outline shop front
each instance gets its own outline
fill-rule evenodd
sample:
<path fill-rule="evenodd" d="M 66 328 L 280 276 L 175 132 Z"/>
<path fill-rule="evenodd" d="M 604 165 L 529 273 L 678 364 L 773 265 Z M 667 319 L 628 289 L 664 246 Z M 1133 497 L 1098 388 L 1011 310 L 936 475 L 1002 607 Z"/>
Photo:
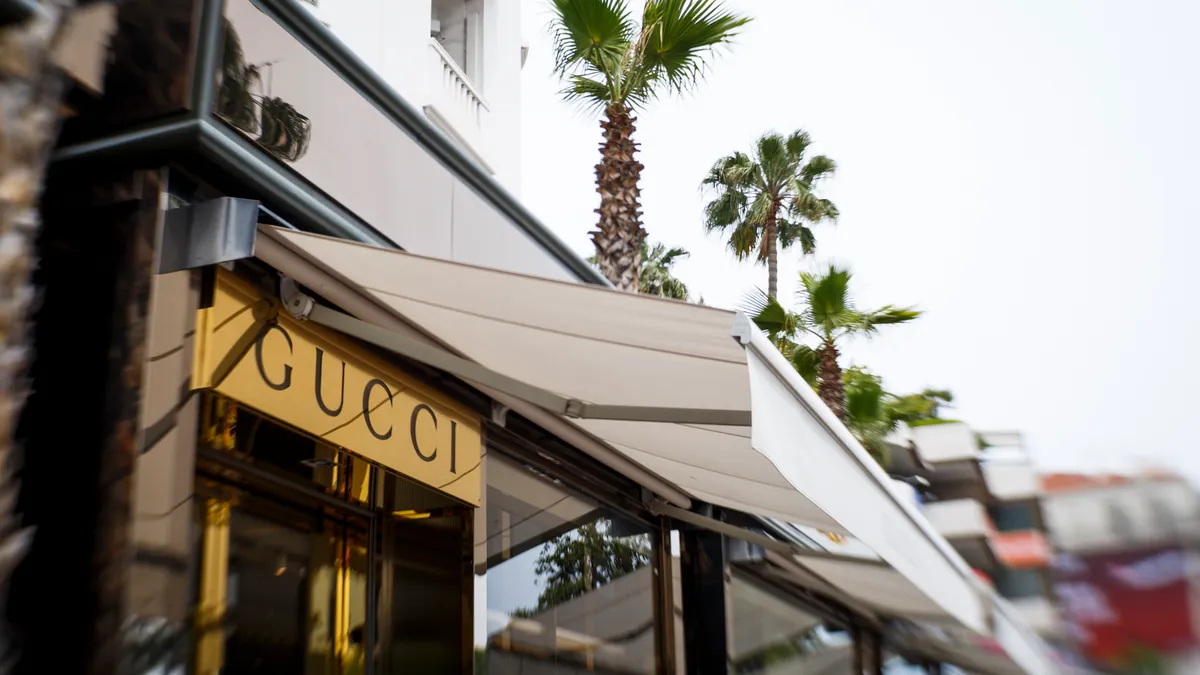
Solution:
<path fill-rule="evenodd" d="M 375 672 L 450 672 L 463 669 L 463 636 L 469 634 L 471 586 L 467 582 L 473 513 L 481 501 L 482 428 L 480 414 L 337 335 L 272 312 L 278 303 L 271 292 L 219 268 L 213 281 L 211 305 L 199 310 L 193 383 L 204 398 L 196 487 L 203 499 L 198 598 L 197 672 L 365 672 L 365 659 L 376 659 Z"/>
<path fill-rule="evenodd" d="M 39 534 L 14 598 L 24 669 L 54 664 L 63 672 L 470 673 L 523 674 L 882 673 L 900 660 L 928 669 L 940 661 L 979 663 L 930 637 L 992 634 L 992 596 L 761 336 L 738 313 L 624 294 L 597 286 L 594 273 L 292 0 L 127 0 L 113 9 L 111 53 L 101 87 L 79 87 L 46 190 L 38 326 L 40 347 L 22 432 L 31 457 L 23 473 L 23 508 Z M 794 522 L 855 542 L 865 554 L 831 549 L 797 534 Z M 270 95 L 247 92 L 243 85 L 262 64 L 272 64 Z M 1004 672 L 1050 672 L 1002 656 Z M 48 606 L 38 588 L 80 600 Z M 63 643 L 82 645 L 77 655 L 53 653 Z M 71 448 L 72 468 L 65 471 L 59 448 Z"/>

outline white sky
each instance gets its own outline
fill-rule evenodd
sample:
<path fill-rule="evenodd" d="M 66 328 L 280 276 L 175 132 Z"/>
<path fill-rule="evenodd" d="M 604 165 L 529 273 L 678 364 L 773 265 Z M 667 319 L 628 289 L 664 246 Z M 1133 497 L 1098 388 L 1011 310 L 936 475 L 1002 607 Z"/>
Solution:
<path fill-rule="evenodd" d="M 644 219 L 651 238 L 692 252 L 677 273 L 710 304 L 735 308 L 752 287 L 766 287 L 766 268 L 735 263 L 720 239 L 703 234 L 698 183 L 715 158 L 748 146 L 762 131 L 805 129 L 841 169 L 825 190 L 844 214 L 836 227 L 818 229 L 818 258 L 851 264 L 859 305 L 916 304 L 927 316 L 850 346 L 848 357 L 884 376 L 887 388 L 900 393 L 929 385 L 952 388 L 958 401 L 952 414 L 979 428 L 1019 428 L 1043 468 L 1118 469 L 1141 463 L 1171 464 L 1200 480 L 1200 454 L 1194 452 L 1200 325 L 1193 299 L 1200 287 L 1194 254 L 1200 241 L 1200 79 L 1200 2 L 1039 0 L 733 0 L 757 18 L 693 96 L 657 103 L 641 115 L 637 139 L 642 143 Z M 522 196 L 527 205 L 583 256 L 592 253 L 586 232 L 595 224 L 593 174 L 600 137 L 597 122 L 557 99 L 544 0 L 523 0 L 523 31 L 531 47 L 522 78 Z M 793 298 L 799 250 L 781 254 L 781 299 Z"/>

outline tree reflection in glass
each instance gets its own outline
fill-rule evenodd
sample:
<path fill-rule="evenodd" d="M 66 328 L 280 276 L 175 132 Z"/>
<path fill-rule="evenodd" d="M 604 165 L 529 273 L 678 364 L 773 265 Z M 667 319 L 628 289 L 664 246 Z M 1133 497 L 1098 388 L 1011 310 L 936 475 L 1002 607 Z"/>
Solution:
<path fill-rule="evenodd" d="M 224 25 L 224 44 L 220 74 L 221 79 L 216 104 L 216 114 L 256 142 L 259 146 L 284 162 L 295 162 L 307 152 L 311 136 L 311 121 L 288 102 L 271 95 L 269 83 L 269 70 L 274 63 L 247 64 L 238 34 L 227 19 Z M 268 68 L 268 83 L 264 94 L 262 71 Z"/>
<path fill-rule="evenodd" d="M 486 614 L 486 653 L 477 653 L 478 672 L 499 675 L 535 672 L 562 675 L 585 672 L 642 675 L 654 673 L 655 659 L 651 548 L 647 535 L 633 534 L 607 509 L 516 463 L 489 454 L 487 476 L 486 537 L 477 538 L 477 546 L 486 546 L 487 559 L 486 608 L 475 609 Z"/>

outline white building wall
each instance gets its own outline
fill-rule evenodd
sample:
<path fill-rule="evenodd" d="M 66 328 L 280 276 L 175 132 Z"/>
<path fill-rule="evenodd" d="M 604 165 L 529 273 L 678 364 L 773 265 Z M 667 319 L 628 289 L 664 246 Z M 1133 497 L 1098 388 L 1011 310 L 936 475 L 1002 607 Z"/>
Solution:
<path fill-rule="evenodd" d="M 488 109 L 482 114 L 478 131 L 464 129 L 461 137 L 448 133 L 486 166 L 500 183 L 515 193 L 519 190 L 520 153 L 520 0 L 441 0 L 451 20 L 443 21 L 444 47 L 465 62 L 457 64 L 467 72 L 471 85 L 482 94 Z M 408 102 L 422 110 L 440 99 L 442 82 L 430 65 L 430 32 L 435 0 L 318 0 L 312 11 L 341 40 L 378 73 Z M 463 32 L 463 21 L 470 14 L 479 14 L 482 33 L 480 54 L 476 55 L 464 42 L 474 44 Z"/>
<path fill-rule="evenodd" d="M 1044 497 L 1044 507 L 1050 531 L 1058 548 L 1067 551 L 1080 551 L 1154 544 L 1182 537 L 1194 537 L 1197 532 L 1200 498 L 1187 482 L 1146 481 L 1142 482 L 1050 494 Z"/>

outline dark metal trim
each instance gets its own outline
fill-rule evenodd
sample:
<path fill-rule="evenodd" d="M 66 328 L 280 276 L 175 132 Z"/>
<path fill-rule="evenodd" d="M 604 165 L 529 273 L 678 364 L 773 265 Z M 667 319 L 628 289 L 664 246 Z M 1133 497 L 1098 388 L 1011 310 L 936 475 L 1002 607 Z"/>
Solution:
<path fill-rule="evenodd" d="M 216 76 L 221 53 L 222 29 L 224 4 L 223 0 L 201 0 L 202 5 L 196 38 L 195 68 L 192 80 L 192 93 L 191 108 L 197 116 L 208 116 L 214 111 Z"/>
<path fill-rule="evenodd" d="M 444 166 L 549 252 L 582 281 L 607 286 L 607 280 L 594 268 L 580 257 L 533 215 L 523 204 L 426 118 L 423 113 L 406 101 L 372 69 L 360 59 L 309 12 L 293 0 L 254 0 L 256 5 L 283 27 L 410 136 Z"/>
<path fill-rule="evenodd" d="M 381 526 L 381 516 L 377 513 L 368 521 L 367 546 L 367 589 L 365 625 L 363 647 L 368 655 L 374 654 L 379 632 L 377 623 L 379 599 L 379 541 Z M 368 502 L 372 508 L 377 507 L 379 497 L 377 493 L 379 484 L 378 476 L 380 469 L 373 465 L 369 465 Z M 368 657 L 365 661 L 365 675 L 374 675 L 376 658 Z"/>
<path fill-rule="evenodd" d="M 41 11 L 38 0 L 0 0 L 0 27 L 6 26 L 27 20 L 34 16 Z"/>
<path fill-rule="evenodd" d="M 60 148 L 54 154 L 53 161 L 55 165 L 86 160 L 101 160 L 159 151 L 184 150 L 195 145 L 203 122 L 189 113 L 183 117 L 159 121 L 112 135 Z"/>
<path fill-rule="evenodd" d="M 278 165 L 250 142 L 220 122 L 206 119 L 199 126 L 200 152 L 230 176 L 263 196 L 263 201 L 273 208 L 286 212 L 293 223 L 301 224 L 311 231 L 371 245 L 389 248 L 398 248 L 396 244 L 339 204 L 321 194 L 303 180 Z"/>
<path fill-rule="evenodd" d="M 225 453 L 202 447 L 197 450 L 197 458 L 218 464 L 225 468 L 247 475 L 279 488 L 283 488 L 319 502 L 370 520 L 376 512 L 358 506 L 348 501 L 334 497 L 314 488 L 300 484 L 259 467 L 247 463 Z"/>

